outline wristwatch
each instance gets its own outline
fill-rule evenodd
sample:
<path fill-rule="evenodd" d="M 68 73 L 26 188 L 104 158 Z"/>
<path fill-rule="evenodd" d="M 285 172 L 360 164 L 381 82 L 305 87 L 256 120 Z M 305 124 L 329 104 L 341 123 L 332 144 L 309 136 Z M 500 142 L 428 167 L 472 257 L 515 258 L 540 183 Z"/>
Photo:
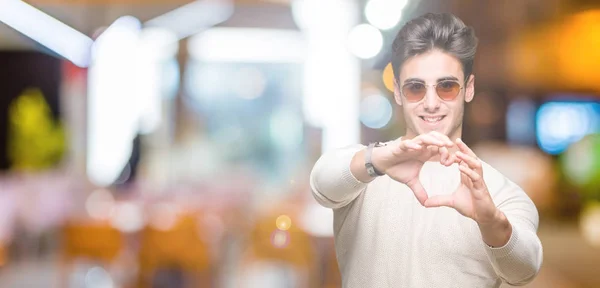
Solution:
<path fill-rule="evenodd" d="M 372 177 L 376 177 L 385 175 L 385 174 L 379 171 L 373 166 L 372 161 L 372 156 L 373 148 L 376 147 L 381 147 L 387 145 L 379 142 L 373 142 L 375 143 L 370 143 L 367 148 L 365 156 L 365 165 L 368 175 Z"/>

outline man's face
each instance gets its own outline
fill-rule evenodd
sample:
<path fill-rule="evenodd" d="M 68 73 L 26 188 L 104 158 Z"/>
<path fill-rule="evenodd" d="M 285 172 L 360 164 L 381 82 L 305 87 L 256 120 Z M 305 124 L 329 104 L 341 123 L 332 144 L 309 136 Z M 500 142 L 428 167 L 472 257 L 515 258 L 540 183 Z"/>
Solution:
<path fill-rule="evenodd" d="M 421 134 L 436 131 L 446 135 L 453 140 L 461 136 L 465 102 L 469 102 L 473 99 L 474 91 L 474 79 L 472 75 L 465 84 L 463 69 L 460 61 L 451 55 L 439 50 L 435 50 L 413 57 L 405 61 L 400 71 L 400 81 L 395 83 L 395 100 L 402 108 L 407 128 L 406 137 L 411 138 Z M 457 95 L 453 100 L 446 96 L 453 93 L 447 91 L 458 91 L 452 95 Z M 435 84 L 438 86 L 445 95 L 438 95 Z M 413 96 L 426 89 L 422 98 Z"/>

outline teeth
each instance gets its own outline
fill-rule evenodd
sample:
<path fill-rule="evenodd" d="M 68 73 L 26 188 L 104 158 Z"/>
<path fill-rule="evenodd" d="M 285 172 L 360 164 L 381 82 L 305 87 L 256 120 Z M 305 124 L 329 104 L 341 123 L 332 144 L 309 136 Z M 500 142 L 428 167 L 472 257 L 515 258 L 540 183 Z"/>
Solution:
<path fill-rule="evenodd" d="M 426 121 L 432 123 L 434 123 L 439 121 L 444 117 L 421 117 Z"/>

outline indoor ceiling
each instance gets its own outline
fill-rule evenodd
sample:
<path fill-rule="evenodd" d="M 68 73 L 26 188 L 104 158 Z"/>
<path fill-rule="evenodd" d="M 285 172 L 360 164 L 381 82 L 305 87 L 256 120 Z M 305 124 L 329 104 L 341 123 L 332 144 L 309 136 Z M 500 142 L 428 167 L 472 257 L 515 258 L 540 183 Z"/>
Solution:
<path fill-rule="evenodd" d="M 511 68 L 503 55 L 507 55 L 507 43 L 515 36 L 552 21 L 559 21 L 559 17 L 590 6 L 595 1 L 585 0 L 531 0 L 527 1 L 513 0 L 502 1 L 462 0 L 409 0 L 405 17 L 412 17 L 428 12 L 452 12 L 459 16 L 468 24 L 475 27 L 480 43 L 475 63 L 479 84 L 496 85 L 506 85 Z M 121 16 L 130 15 L 144 22 L 191 2 L 190 0 L 119 0 L 119 4 L 113 4 L 118 0 L 29 0 L 34 6 L 87 35 L 93 35 L 98 28 L 107 26 Z M 258 27 L 286 29 L 298 29 L 294 22 L 288 0 L 234 0 L 235 10 L 231 18 L 218 26 L 239 27 Z M 0 23 L 0 49 L 36 49 L 38 44 L 5 25 Z M 385 41 L 384 50 L 371 62 L 365 64 L 366 69 L 382 69 L 390 60 L 390 43 L 398 28 L 384 32 Z M 355 0 L 363 4 L 368 0 Z"/>
<path fill-rule="evenodd" d="M 99 28 L 108 26 L 119 17 L 129 15 L 138 18 L 142 23 L 189 3 L 193 1 L 187 0 L 119 0 L 119 4 L 115 4 L 114 0 L 31 0 L 27 2 L 64 23 L 87 35 L 92 35 Z M 248 27 L 267 27 L 283 29 L 296 29 L 287 0 L 235 0 L 235 11 L 231 18 L 219 26 Z M 0 22 L 0 49 L 7 50 L 33 49 L 37 48 L 37 43 L 4 24 Z M 260 17 L 255 16 L 260 13 Z"/>

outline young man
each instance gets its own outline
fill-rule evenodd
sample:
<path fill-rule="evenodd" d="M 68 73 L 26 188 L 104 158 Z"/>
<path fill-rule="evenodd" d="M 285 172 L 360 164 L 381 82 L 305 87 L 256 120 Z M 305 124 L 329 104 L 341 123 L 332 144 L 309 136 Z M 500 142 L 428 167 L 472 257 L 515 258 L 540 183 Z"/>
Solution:
<path fill-rule="evenodd" d="M 542 246 L 536 234 L 538 225 L 538 213 L 534 204 L 522 189 L 477 157 L 467 145 L 460 140 L 465 103 L 474 98 L 474 78 L 472 68 L 477 42 L 473 29 L 451 14 L 426 14 L 407 23 L 399 32 L 393 44 L 393 67 L 395 78 L 395 100 L 402 108 L 406 123 L 406 135 L 386 143 L 372 143 L 368 147 L 357 145 L 325 153 L 316 163 L 311 173 L 310 182 L 313 194 L 321 205 L 333 209 L 336 252 L 344 287 L 498 287 L 504 282 L 514 285 L 522 285 L 529 282 L 538 274 L 542 261 Z"/>

